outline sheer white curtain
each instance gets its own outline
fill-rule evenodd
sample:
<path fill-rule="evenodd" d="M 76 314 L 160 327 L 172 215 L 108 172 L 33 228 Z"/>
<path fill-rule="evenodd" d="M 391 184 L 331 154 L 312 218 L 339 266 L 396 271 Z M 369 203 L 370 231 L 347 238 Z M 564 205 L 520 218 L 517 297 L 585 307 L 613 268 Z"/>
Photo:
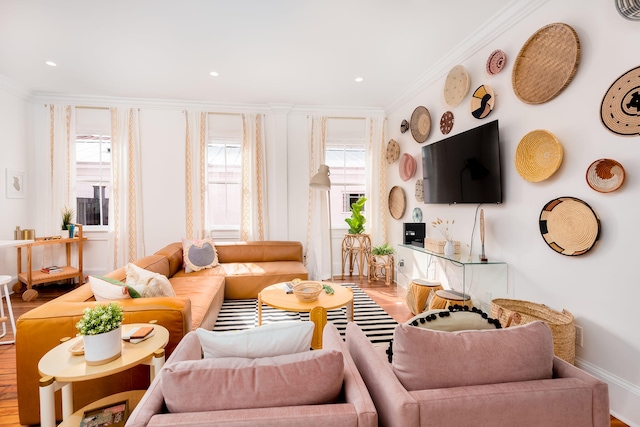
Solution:
<path fill-rule="evenodd" d="M 311 280 L 323 280 L 331 277 L 331 261 L 329 240 L 331 236 L 329 228 L 329 215 L 327 199 L 327 192 L 313 189 L 309 186 L 309 194 L 306 255 L 307 270 Z M 309 180 L 317 173 L 320 165 L 325 163 L 326 117 L 314 116 L 308 119 L 309 139 Z"/>
<path fill-rule="evenodd" d="M 75 107 L 63 105 L 49 105 L 50 120 L 48 173 L 46 179 L 48 186 L 48 191 L 43 192 L 42 196 L 46 198 L 45 206 L 49 206 L 45 221 L 45 235 L 60 235 L 62 223 L 62 210 L 65 206 L 76 212 L 76 197 L 75 178 L 76 174 L 75 163 Z M 77 221 L 74 215 L 73 222 Z"/>
<path fill-rule="evenodd" d="M 207 163 L 207 113 L 203 111 L 185 111 L 186 125 L 186 151 L 185 155 L 186 163 L 186 237 L 190 239 L 201 239 L 205 237 L 206 231 Z"/>
<path fill-rule="evenodd" d="M 263 241 L 268 234 L 266 217 L 267 211 L 266 166 L 264 120 L 264 114 L 242 114 L 243 128 L 242 157 L 242 191 L 240 235 L 242 241 L 256 240 Z"/>
<path fill-rule="evenodd" d="M 385 118 L 372 118 L 370 117 L 366 119 L 366 128 L 368 135 L 365 152 L 365 159 L 367 167 L 365 189 L 365 193 L 368 198 L 367 205 L 367 213 L 366 232 L 371 235 L 373 245 L 375 246 L 388 242 L 387 233 L 387 185 L 386 172 L 387 170 L 385 156 L 386 150 L 384 138 L 385 130 Z"/>
<path fill-rule="evenodd" d="M 119 107 L 110 109 L 111 115 L 111 165 L 112 199 L 109 205 L 109 245 L 112 268 L 117 268 L 135 260 L 145 254 L 143 228 L 142 195 L 140 157 L 139 121 L 137 109 Z"/>

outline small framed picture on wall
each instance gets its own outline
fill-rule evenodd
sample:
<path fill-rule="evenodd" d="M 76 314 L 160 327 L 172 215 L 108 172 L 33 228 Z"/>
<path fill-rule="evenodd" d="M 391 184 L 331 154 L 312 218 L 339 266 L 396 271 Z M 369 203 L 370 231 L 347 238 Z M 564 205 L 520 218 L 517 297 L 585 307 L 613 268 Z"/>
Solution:
<path fill-rule="evenodd" d="M 7 168 L 6 171 L 6 198 L 26 198 L 26 172 Z"/>

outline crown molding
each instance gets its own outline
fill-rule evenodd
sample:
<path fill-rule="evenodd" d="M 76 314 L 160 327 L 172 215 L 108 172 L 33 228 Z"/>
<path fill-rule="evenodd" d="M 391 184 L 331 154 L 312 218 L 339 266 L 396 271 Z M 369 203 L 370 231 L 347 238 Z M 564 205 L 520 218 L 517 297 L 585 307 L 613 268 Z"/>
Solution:
<path fill-rule="evenodd" d="M 494 25 L 485 26 L 467 37 L 446 55 L 432 66 L 426 72 L 386 105 L 384 109 L 388 116 L 392 114 L 422 91 L 426 89 L 448 73 L 452 67 L 464 62 L 485 47 L 491 42 L 524 19 L 547 2 L 549 0 L 531 0 L 527 1 L 513 0 L 487 21 Z"/>
<path fill-rule="evenodd" d="M 23 100 L 28 101 L 31 95 L 31 91 L 26 87 L 19 84 L 11 80 L 5 76 L 0 74 L 0 90 L 17 97 Z"/>

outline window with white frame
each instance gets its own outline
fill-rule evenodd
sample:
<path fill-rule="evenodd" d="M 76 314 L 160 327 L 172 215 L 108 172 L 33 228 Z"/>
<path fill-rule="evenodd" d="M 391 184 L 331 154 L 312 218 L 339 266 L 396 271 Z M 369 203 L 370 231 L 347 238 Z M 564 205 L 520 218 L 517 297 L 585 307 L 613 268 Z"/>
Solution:
<path fill-rule="evenodd" d="M 351 217 L 351 204 L 358 200 L 361 196 L 365 196 L 366 174 L 365 145 L 365 132 L 364 119 L 327 119 L 327 134 L 325 142 L 325 162 L 330 167 L 331 190 L 331 221 L 333 228 L 349 228 L 344 219 Z"/>

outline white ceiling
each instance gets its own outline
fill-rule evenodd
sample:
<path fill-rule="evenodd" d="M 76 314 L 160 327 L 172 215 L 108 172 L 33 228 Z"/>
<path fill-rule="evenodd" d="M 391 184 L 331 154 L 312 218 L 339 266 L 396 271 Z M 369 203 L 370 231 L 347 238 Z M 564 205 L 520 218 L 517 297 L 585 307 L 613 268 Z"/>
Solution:
<path fill-rule="evenodd" d="M 98 1 L 76 0 L 0 0 L 0 74 L 29 91 L 56 94 L 203 101 L 228 104 L 289 104 L 313 106 L 385 107 L 427 73 L 439 61 L 471 34 L 491 25 L 491 18 L 509 4 L 510 0 L 190 0 L 120 0 Z M 56 67 L 45 66 L 45 61 L 55 61 Z M 218 78 L 208 75 L 213 69 L 219 73 Z M 358 75 L 365 79 L 362 83 L 353 82 Z"/>

